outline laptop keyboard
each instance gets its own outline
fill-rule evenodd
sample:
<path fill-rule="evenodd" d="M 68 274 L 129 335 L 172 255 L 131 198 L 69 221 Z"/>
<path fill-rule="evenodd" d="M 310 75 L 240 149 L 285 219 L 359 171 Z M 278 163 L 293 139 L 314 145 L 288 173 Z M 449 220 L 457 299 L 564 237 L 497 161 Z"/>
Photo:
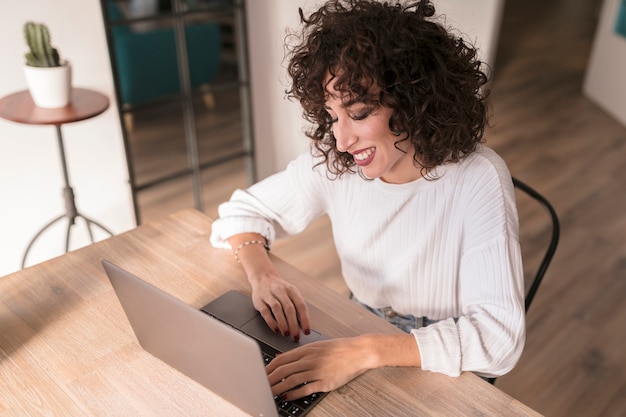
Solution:
<path fill-rule="evenodd" d="M 278 395 L 274 396 L 274 400 L 276 404 L 279 416 L 303 416 L 328 393 L 315 393 L 297 400 L 289 401 L 284 400 Z M 259 346 L 264 360 L 265 366 L 267 366 L 279 351 L 268 345 L 262 341 L 248 334 L 246 334 L 255 340 Z M 235 327 L 203 309 L 201 311 L 239 331 L 245 334 L 242 330 Z"/>
<path fill-rule="evenodd" d="M 320 393 L 315 393 L 308 396 L 292 401 L 283 400 L 280 395 L 274 396 L 274 400 L 277 406 L 277 409 L 280 416 L 302 416 L 316 403 L 324 396 Z M 269 364 L 274 357 L 266 352 L 262 352 L 265 365 Z"/>

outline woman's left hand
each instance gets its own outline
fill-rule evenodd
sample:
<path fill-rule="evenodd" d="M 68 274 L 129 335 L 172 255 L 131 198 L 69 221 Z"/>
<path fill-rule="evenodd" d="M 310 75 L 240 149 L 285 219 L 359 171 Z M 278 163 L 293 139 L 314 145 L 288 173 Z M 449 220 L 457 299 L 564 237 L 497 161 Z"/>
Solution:
<path fill-rule="evenodd" d="M 294 400 L 318 392 L 328 392 L 340 387 L 370 369 L 386 366 L 421 366 L 421 356 L 414 335 L 404 333 L 400 334 L 369 334 L 348 338 L 342 338 L 319 341 L 308 344 L 278 355 L 266 368 L 273 395 L 282 395 L 284 400 Z"/>
<path fill-rule="evenodd" d="M 315 342 L 278 355 L 266 368 L 273 394 L 276 395 L 283 394 L 283 399 L 291 400 L 303 397 L 318 392 L 328 392 L 344 385 L 367 370 L 374 366 L 375 361 L 365 337 L 358 337 L 334 339 Z"/>

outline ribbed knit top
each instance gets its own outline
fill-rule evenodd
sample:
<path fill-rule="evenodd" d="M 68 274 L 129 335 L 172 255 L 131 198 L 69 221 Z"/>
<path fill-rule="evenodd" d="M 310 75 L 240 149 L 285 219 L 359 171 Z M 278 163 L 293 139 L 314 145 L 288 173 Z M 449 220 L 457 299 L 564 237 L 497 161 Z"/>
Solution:
<path fill-rule="evenodd" d="M 346 174 L 337 179 L 329 179 L 324 164 L 313 168 L 316 161 L 308 152 L 290 163 L 286 170 L 269 177 L 245 190 L 236 190 L 230 200 L 219 207 L 219 218 L 213 224 L 211 243 L 218 247 L 229 247 L 226 239 L 238 233 L 256 232 L 265 236 L 270 244 L 277 238 L 301 232 L 316 218 L 327 212 L 331 222 L 333 235 L 346 283 L 357 299 L 374 308 L 389 306 L 397 312 L 441 321 L 412 331 L 420 350 L 423 369 L 455 376 L 464 371 L 472 371 L 484 376 L 499 376 L 512 369 L 522 352 L 525 335 L 522 264 L 518 236 L 518 219 L 511 176 L 503 160 L 492 149 L 481 147 L 461 161 L 437 167 L 437 180 L 420 179 L 406 184 L 388 184 L 379 179 L 365 180 L 357 174 Z"/>

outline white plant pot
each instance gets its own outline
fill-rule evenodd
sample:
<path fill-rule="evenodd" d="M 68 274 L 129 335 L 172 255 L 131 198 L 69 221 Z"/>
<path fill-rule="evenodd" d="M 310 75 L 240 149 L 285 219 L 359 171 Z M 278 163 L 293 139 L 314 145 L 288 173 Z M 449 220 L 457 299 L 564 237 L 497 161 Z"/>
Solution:
<path fill-rule="evenodd" d="M 70 102 L 71 98 L 71 66 L 68 61 L 64 61 L 61 67 L 34 67 L 26 65 L 24 67 L 26 82 L 35 105 L 44 108 L 59 108 L 67 106 Z"/>

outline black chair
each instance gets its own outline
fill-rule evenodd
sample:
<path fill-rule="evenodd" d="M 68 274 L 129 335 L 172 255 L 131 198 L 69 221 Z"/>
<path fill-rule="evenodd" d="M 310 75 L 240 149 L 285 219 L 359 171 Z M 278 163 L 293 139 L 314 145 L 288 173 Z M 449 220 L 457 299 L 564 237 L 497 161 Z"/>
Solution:
<path fill-rule="evenodd" d="M 542 195 L 534 189 L 513 176 L 512 180 L 515 187 L 539 203 L 547 212 L 550 218 L 552 231 L 551 238 L 542 260 L 525 297 L 525 312 L 527 313 L 539 287 L 556 251 L 560 234 L 560 226 L 557 214 L 550 202 Z M 487 378 L 487 381 L 493 384 L 497 378 Z"/>
<path fill-rule="evenodd" d="M 560 234 L 560 226 L 557 214 L 550 202 L 542 195 L 531 187 L 513 176 L 513 183 L 515 187 L 528 195 L 544 207 L 548 213 L 551 222 L 552 228 L 551 238 L 542 260 L 525 298 L 525 311 L 527 312 L 532 302 L 556 251 Z"/>

